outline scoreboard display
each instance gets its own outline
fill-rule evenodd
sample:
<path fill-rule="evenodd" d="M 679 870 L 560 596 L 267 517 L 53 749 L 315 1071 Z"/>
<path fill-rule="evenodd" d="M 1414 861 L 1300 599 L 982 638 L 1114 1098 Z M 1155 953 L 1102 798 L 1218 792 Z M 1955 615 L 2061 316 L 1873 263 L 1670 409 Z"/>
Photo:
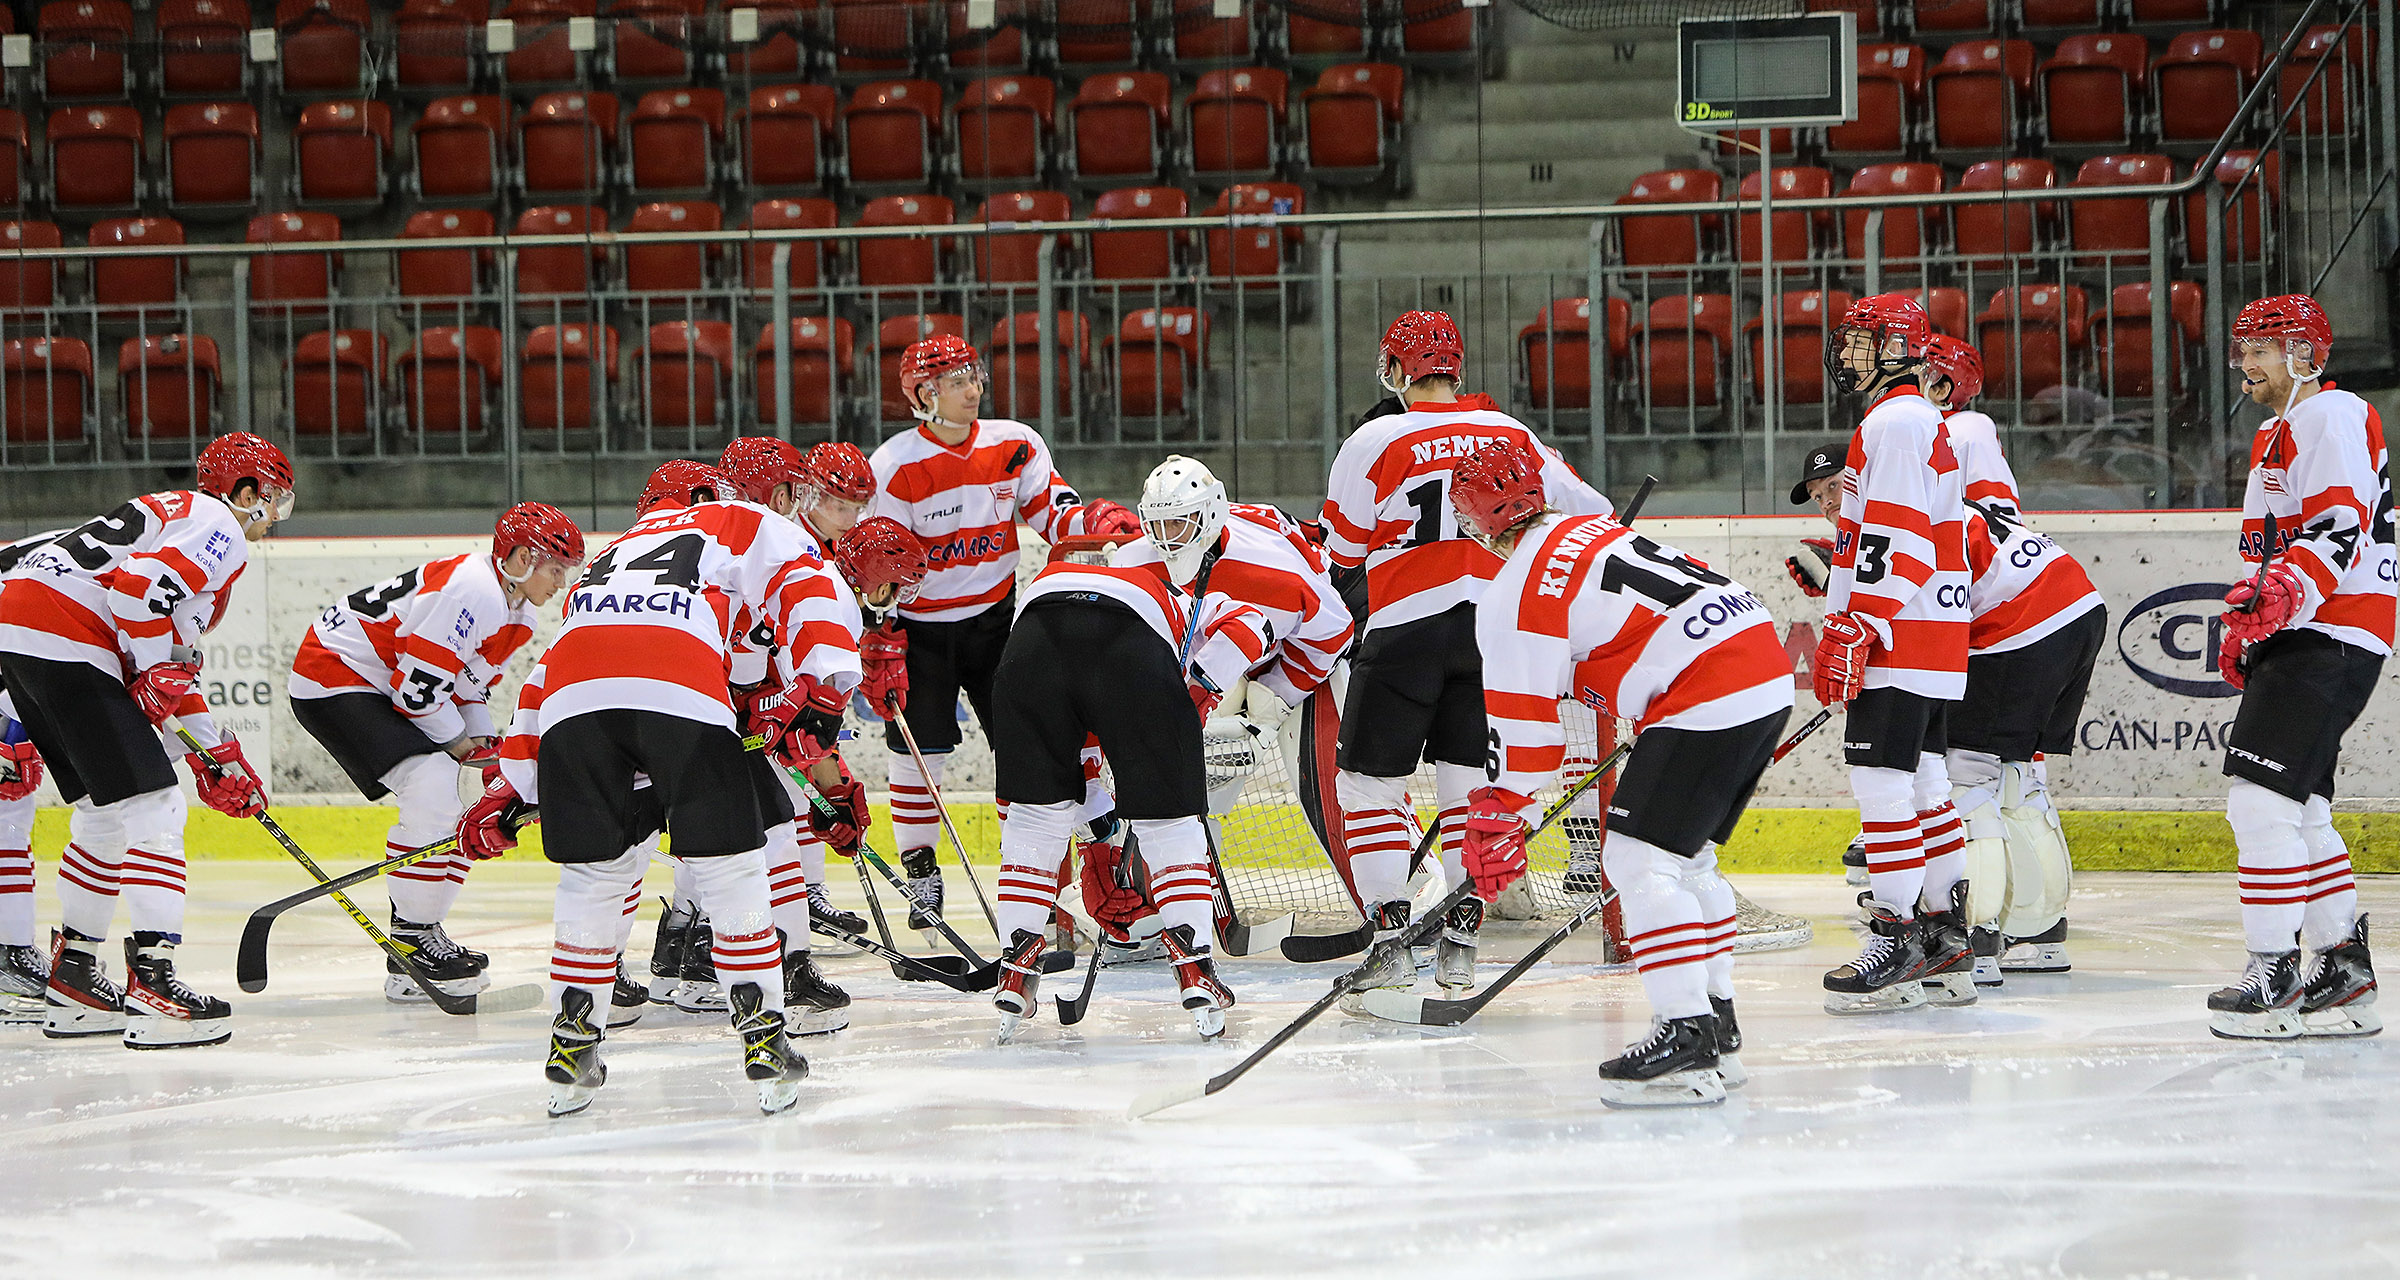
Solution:
<path fill-rule="evenodd" d="M 1679 25 L 1678 124 L 1701 133 L 1768 127 L 1821 127 L 1849 122 L 1857 115 L 1857 38 L 1855 14 L 1836 12 L 1777 19 L 1684 19 Z"/>

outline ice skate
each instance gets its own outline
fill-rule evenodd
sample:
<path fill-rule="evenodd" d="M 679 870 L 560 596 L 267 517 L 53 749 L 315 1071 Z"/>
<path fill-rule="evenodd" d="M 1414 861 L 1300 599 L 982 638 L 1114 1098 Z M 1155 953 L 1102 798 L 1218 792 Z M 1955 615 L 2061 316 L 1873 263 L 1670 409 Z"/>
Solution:
<path fill-rule="evenodd" d="M 1563 891 L 1575 895 L 1591 895 L 1603 892 L 1606 887 L 1601 866 L 1601 851 L 1604 835 L 1602 824 L 1592 818 L 1568 817 L 1562 820 L 1569 844 L 1569 860 L 1562 884 Z"/>
<path fill-rule="evenodd" d="M 907 924 L 909 928 L 930 934 L 935 932 L 935 920 L 940 917 L 944 899 L 943 883 L 933 847 L 926 846 L 904 851 L 900 857 L 911 903 Z"/>
<path fill-rule="evenodd" d="M 125 989 L 123 1041 L 128 1048 L 143 1049 L 216 1045 L 229 1040 L 231 1007 L 225 1000 L 196 993 L 177 976 L 173 955 L 175 947 L 161 932 L 139 931 L 125 940 L 128 976 Z"/>
<path fill-rule="evenodd" d="M 631 979 L 624 959 L 620 955 L 607 1022 L 608 1030 L 614 1030 L 633 1025 L 639 1021 L 649 1002 L 646 986 Z"/>
<path fill-rule="evenodd" d="M 47 1009 L 45 993 L 49 979 L 49 963 L 41 950 L 33 946 L 0 945 L 0 1025 L 31 1025 L 45 1021 Z"/>
<path fill-rule="evenodd" d="M 574 1114 L 586 1108 L 607 1077 L 607 1069 L 597 1050 L 603 1034 L 592 1022 L 592 998 L 586 989 L 569 986 L 561 995 L 561 1008 L 554 1018 L 545 1075 L 551 1086 L 546 1112 L 553 1118 Z"/>
<path fill-rule="evenodd" d="M 728 1009 L 727 997 L 718 983 L 713 958 L 713 933 L 707 916 L 701 914 L 695 918 L 683 952 L 680 980 L 673 989 L 670 1002 L 681 1012 L 698 1014 L 722 1013 Z"/>
<path fill-rule="evenodd" d="M 2223 1039 L 2293 1039 L 2302 1034 L 2302 982 L 2298 950 L 2251 954 L 2241 982 L 2213 993 L 2207 999 L 2210 1032 Z"/>
<path fill-rule="evenodd" d="M 2055 924 L 2035 935 L 2024 937 L 2008 937 L 1999 961 L 1999 968 L 2004 973 L 2065 973 L 2072 970 L 2064 942 L 2068 922 L 2062 917 Z"/>
<path fill-rule="evenodd" d="M 2362 914 L 2356 919 L 2350 939 L 2315 954 L 2308 969 L 2301 1004 L 2301 1033 L 2306 1036 L 2363 1036 L 2378 1033 L 2382 1024 L 2374 1006 L 2376 986 L 2367 939 L 2367 918 Z"/>
<path fill-rule="evenodd" d="M 1381 988 L 1404 988 L 1414 984 L 1417 967 L 1408 948 L 1393 947 L 1370 967 L 1363 963 L 1358 975 L 1350 984 L 1353 991 Z M 1378 904 L 1373 909 L 1373 934 L 1370 946 L 1370 960 L 1374 958 L 1374 949 L 1405 934 L 1410 925 L 1410 904 L 1402 899 Z"/>
<path fill-rule="evenodd" d="M 694 932 L 695 914 L 677 908 L 662 899 L 662 909 L 651 955 L 647 992 L 650 1002 L 660 1004 L 671 1003 L 674 989 L 681 983 L 684 953 Z"/>
<path fill-rule="evenodd" d="M 1972 943 L 1966 920 L 1967 883 L 1963 880 L 1952 884 L 1947 910 L 1919 910 L 1919 925 L 1926 955 L 1919 979 L 1927 1002 L 1939 1006 L 1971 1005 L 1977 1001 Z"/>
<path fill-rule="evenodd" d="M 1009 944 L 998 963 L 999 971 L 993 1002 L 1000 1015 L 997 1042 L 1009 1043 L 1021 1023 L 1039 1008 L 1038 990 L 1046 941 L 1041 932 L 1021 929 L 1013 932 Z"/>
<path fill-rule="evenodd" d="M 1862 893 L 1858 901 L 1868 914 L 1869 935 L 1858 958 L 1824 975 L 1826 1011 L 1837 1014 L 1857 1014 L 1899 1011 L 1924 1004 L 1926 996 L 1916 977 L 1924 962 L 1921 921 L 1903 919 L 1868 893 Z"/>
<path fill-rule="evenodd" d="M 1743 1043 L 1732 999 L 1711 996 L 1710 1001 L 1713 1013 L 1715 1042 L 1718 1055 L 1718 1075 L 1726 1088 L 1738 1088 L 1748 1082 L 1748 1074 L 1738 1055 Z"/>
<path fill-rule="evenodd" d="M 1865 840 L 1863 830 L 1845 849 L 1841 858 L 1846 885 L 1856 888 L 1867 888 L 1870 883 L 1865 852 Z"/>
<path fill-rule="evenodd" d="M 395 943 L 412 950 L 417 969 L 447 996 L 470 996 L 489 988 L 488 955 L 464 948 L 449 937 L 440 923 L 418 924 L 393 915 L 388 932 Z M 387 954 L 386 1000 L 401 1004 L 428 1004 L 431 1000 L 410 976 L 407 967 L 399 958 Z"/>
<path fill-rule="evenodd" d="M 822 883 L 811 883 L 808 889 L 809 910 L 811 922 L 853 935 L 863 935 L 867 927 L 865 918 L 856 913 L 839 908 L 832 901 L 828 890 Z"/>
<path fill-rule="evenodd" d="M 1212 1039 L 1222 1034 L 1225 1027 L 1225 1009 L 1235 1004 L 1235 997 L 1219 978 L 1214 968 L 1212 951 L 1197 944 L 1190 925 L 1178 925 L 1162 931 L 1160 939 L 1173 964 L 1182 996 L 1183 1007 L 1192 1015 L 1196 1029 L 1204 1039 Z"/>
<path fill-rule="evenodd" d="M 728 1004 L 734 1028 L 743 1041 L 745 1077 L 757 1083 L 760 1110 L 769 1116 L 787 1110 L 797 1102 L 801 1083 L 809 1073 L 808 1063 L 787 1039 L 785 1014 L 779 1009 L 766 1008 L 762 989 L 754 982 L 736 983 L 728 994 Z"/>
<path fill-rule="evenodd" d="M 784 1007 L 787 1033 L 796 1037 L 831 1033 L 849 1025 L 851 998 L 845 990 L 831 983 L 816 967 L 808 950 L 787 951 L 783 959 Z"/>
<path fill-rule="evenodd" d="M 2000 959 L 2005 946 L 2003 937 L 1996 929 L 1976 927 L 1969 930 L 1969 942 L 1973 957 L 1972 975 L 1974 984 L 1980 988 L 1999 988 L 2005 984 L 2005 974 L 2000 965 Z"/>
<path fill-rule="evenodd" d="M 1726 1085 L 1720 1077 L 1721 1060 L 1715 1045 L 1713 1014 L 1671 1019 L 1654 1019 L 1649 1036 L 1599 1067 L 1601 1101 L 1612 1108 L 1692 1106 L 1723 1102 Z"/>
<path fill-rule="evenodd" d="M 44 1035 L 52 1039 L 121 1034 L 126 1020 L 123 989 L 108 977 L 96 953 L 83 948 L 68 946 L 63 932 L 54 931 L 49 976 L 45 990 Z M 99 939 L 78 939 L 95 943 Z"/>
<path fill-rule="evenodd" d="M 1475 986 L 1475 965 L 1479 931 L 1484 919 L 1484 903 L 1478 898 L 1470 896 L 1450 910 L 1436 944 L 1434 974 L 1437 985 L 1454 998 Z"/>

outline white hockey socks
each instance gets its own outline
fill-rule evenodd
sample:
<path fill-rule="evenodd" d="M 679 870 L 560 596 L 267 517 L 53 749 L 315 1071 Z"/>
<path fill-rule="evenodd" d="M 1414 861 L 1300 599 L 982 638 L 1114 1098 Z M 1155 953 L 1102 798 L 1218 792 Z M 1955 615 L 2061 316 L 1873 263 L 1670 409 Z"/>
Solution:
<path fill-rule="evenodd" d="M 638 847 L 606 862 L 562 864 L 554 904 L 554 940 L 548 986 L 549 1008 L 554 1017 L 561 1010 L 564 992 L 580 987 L 591 996 L 594 1010 L 605 1011 L 610 1007 L 619 951 L 626 928 L 624 904 L 629 895 L 637 895 L 648 852 Z"/>
<path fill-rule="evenodd" d="M 1344 839 L 1349 857 L 1351 877 L 1363 903 L 1371 910 L 1376 904 L 1408 898 L 1409 861 L 1416 836 L 1407 807 L 1406 778 L 1381 778 L 1342 769 L 1337 776 L 1337 796 L 1343 811 Z"/>
<path fill-rule="evenodd" d="M 2304 807 L 2302 835 L 2307 847 L 2307 893 L 2302 928 L 2303 942 L 2311 949 L 2326 950 L 2350 938 L 2357 912 L 2357 895 L 2351 862 L 2345 840 L 2332 825 L 2329 799 L 2313 795 Z"/>
<path fill-rule="evenodd" d="M 1945 758 L 1937 753 L 1921 753 L 1911 792 L 1924 856 L 1924 877 L 1920 889 L 1922 910 L 1948 911 L 1952 888 L 1966 875 L 1965 831 L 1955 808 Z"/>
<path fill-rule="evenodd" d="M 1738 930 L 1736 898 L 1732 887 L 1719 870 L 1718 846 L 1711 841 L 1698 854 L 1683 863 L 1682 884 L 1699 904 L 1709 946 L 1705 962 L 1708 995 L 1721 999 L 1733 999 L 1733 949 Z"/>
<path fill-rule="evenodd" d="M 462 808 L 458 799 L 459 764 L 444 752 L 435 752 L 410 758 L 386 773 L 379 781 L 391 792 L 399 814 L 387 833 L 386 857 L 396 856 L 454 835 Z M 386 874 L 385 879 L 393 914 L 413 923 L 438 923 L 445 919 L 462 886 L 472 861 L 456 850 L 431 856 Z"/>
<path fill-rule="evenodd" d="M 1656 1016 L 1671 1019 L 1710 1014 L 1706 962 L 1712 947 L 1712 934 L 1699 900 L 1684 883 L 1686 860 L 1660 847 L 1612 831 L 1606 838 L 1602 854 L 1603 870 L 1619 894 L 1627 948 Z"/>
<path fill-rule="evenodd" d="M 2237 843 L 2239 894 L 2247 950 L 2253 953 L 2280 953 L 2292 950 L 2302 925 L 2309 892 L 2310 848 L 2303 831 L 2307 809 L 2301 804 L 2248 781 L 2236 779 L 2230 786 L 2226 813 Z"/>
<path fill-rule="evenodd" d="M 771 923 L 785 932 L 787 948 L 796 952 L 810 949 L 808 888 L 809 882 L 804 857 L 804 845 L 815 837 L 802 819 L 769 828 L 763 858 L 766 867 Z"/>
<path fill-rule="evenodd" d="M 933 800 L 933 788 L 941 785 L 947 754 L 929 753 L 924 757 L 929 773 L 918 769 L 914 758 L 903 752 L 890 755 L 888 777 L 890 809 L 896 849 L 902 854 L 912 849 L 938 846 L 940 830 L 939 814 Z"/>
<path fill-rule="evenodd" d="M 1133 820 L 1129 824 L 1150 874 L 1151 889 L 1164 927 L 1190 925 L 1198 954 L 1208 954 L 1214 947 L 1213 879 L 1207 856 L 1206 838 L 1199 818 Z"/>
<path fill-rule="evenodd" d="M 712 955 L 720 988 L 729 995 L 733 987 L 745 982 L 758 984 L 763 996 L 763 1007 L 774 1009 L 783 1007 L 782 948 L 777 939 L 770 901 L 765 855 L 762 849 L 737 854 L 687 859 L 701 904 L 708 917 L 713 936 Z"/>
<path fill-rule="evenodd" d="M 170 788 L 132 797 L 116 804 L 127 845 L 118 879 L 131 930 L 161 933 L 179 940 L 184 925 L 186 884 L 185 827 L 187 803 L 181 789 Z"/>
<path fill-rule="evenodd" d="M 1060 871 L 1071 836 L 1074 801 L 1051 804 L 1013 804 L 1001 832 L 1001 865 L 997 878 L 996 926 L 1003 950 L 1017 931 L 1044 932 L 1058 901 Z"/>
<path fill-rule="evenodd" d="M 1925 881 L 1924 846 L 1913 799 L 1914 775 L 1900 770 L 1854 765 L 1850 771 L 1851 788 L 1859 806 L 1871 895 L 1902 918 L 1913 918 Z"/>
<path fill-rule="evenodd" d="M 30 796 L 17 801 L 0 802 L 0 945 L 34 946 L 36 910 L 34 866 L 31 853 L 31 832 L 37 805 Z"/>
<path fill-rule="evenodd" d="M 1482 768 L 1443 763 L 1436 763 L 1437 822 L 1440 826 L 1441 860 L 1447 887 L 1463 883 L 1465 872 L 1463 860 L 1463 823 L 1471 791 L 1486 780 Z"/>

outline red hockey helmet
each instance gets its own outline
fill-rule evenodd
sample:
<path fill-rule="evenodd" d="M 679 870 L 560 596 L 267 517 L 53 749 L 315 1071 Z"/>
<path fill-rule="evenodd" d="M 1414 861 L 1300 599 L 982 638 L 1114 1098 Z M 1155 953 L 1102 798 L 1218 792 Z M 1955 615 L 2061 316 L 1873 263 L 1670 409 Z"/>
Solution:
<path fill-rule="evenodd" d="M 738 487 L 732 478 L 719 468 L 695 461 L 677 459 L 662 464 L 650 476 L 637 503 L 637 514 L 643 515 L 660 506 L 684 506 L 706 501 L 732 501 L 738 498 Z"/>
<path fill-rule="evenodd" d="M 747 436 L 737 438 L 727 445 L 720 458 L 719 469 L 731 477 L 745 501 L 766 505 L 776 486 L 788 484 L 796 487 L 800 479 L 801 452 L 789 442 L 770 437 Z"/>
<path fill-rule="evenodd" d="M 196 463 L 199 488 L 207 494 L 229 498 L 245 480 L 254 483 L 261 491 L 274 490 L 281 492 L 276 519 L 288 518 L 295 478 L 287 457 L 277 446 L 260 436 L 246 432 L 233 432 L 212 439 L 199 453 Z"/>
<path fill-rule="evenodd" d="M 1859 334 L 1868 338 L 1877 381 L 1910 374 L 1924 362 L 1933 333 L 1929 316 L 1916 298 L 1904 293 L 1883 293 L 1855 300 L 1827 335 L 1824 351 L 1825 367 L 1834 387 L 1846 393 L 1856 393 L 1868 385 L 1865 376 L 1849 366 L 1845 358 L 1849 336 Z"/>
<path fill-rule="evenodd" d="M 1386 389 L 1398 395 L 1416 380 L 1430 376 L 1446 376 L 1457 380 L 1463 374 L 1464 340 L 1457 326 L 1448 314 L 1436 311 L 1412 311 L 1399 316 L 1386 331 L 1380 347 L 1378 371 L 1379 380 Z"/>
<path fill-rule="evenodd" d="M 916 393 L 919 387 L 939 380 L 952 372 L 963 369 L 973 369 L 980 380 L 988 375 L 974 347 L 957 335 L 935 334 L 921 339 L 908 347 L 901 357 L 900 378 L 902 394 L 921 419 L 930 419 L 926 410 L 914 408 L 919 404 Z"/>
<path fill-rule="evenodd" d="M 1937 333 L 1929 340 L 1926 361 L 1933 371 L 1948 379 L 1952 386 L 1948 401 L 1948 408 L 1958 409 L 1981 393 L 1983 381 L 1983 368 L 1979 351 L 1973 344 L 1961 339 Z"/>
<path fill-rule="evenodd" d="M 874 517 L 858 523 L 836 544 L 835 557 L 846 580 L 864 598 L 871 598 L 886 586 L 898 587 L 898 599 L 908 599 L 930 570 L 925 547 L 916 534 L 897 521 L 887 517 Z"/>
<path fill-rule="evenodd" d="M 2239 370 L 2245 343 L 2282 339 L 2288 366 L 2297 380 L 2314 374 L 2302 375 L 2302 366 L 2295 363 L 2294 341 L 2310 343 L 2310 367 L 2320 372 L 2326 363 L 2333 334 L 2329 318 L 2313 297 L 2300 293 L 2259 298 L 2242 306 L 2232 325 L 2229 365 Z"/>
<path fill-rule="evenodd" d="M 843 442 L 826 442 L 815 445 L 802 456 L 799 463 L 799 476 L 802 483 L 816 489 L 820 494 L 862 504 L 872 501 L 876 492 L 876 481 L 867 455 L 854 444 Z"/>
<path fill-rule="evenodd" d="M 1490 542 L 1543 512 L 1546 502 L 1541 461 L 1522 445 L 1511 440 L 1499 440 L 1484 444 L 1452 467 L 1449 497 L 1462 530 L 1479 541 Z"/>
<path fill-rule="evenodd" d="M 586 550 L 583 534 L 570 517 L 555 507 L 543 503 L 527 502 L 509 508 L 496 523 L 491 552 L 495 560 L 503 561 L 519 547 L 531 548 L 538 557 L 552 558 L 573 567 L 581 562 Z"/>

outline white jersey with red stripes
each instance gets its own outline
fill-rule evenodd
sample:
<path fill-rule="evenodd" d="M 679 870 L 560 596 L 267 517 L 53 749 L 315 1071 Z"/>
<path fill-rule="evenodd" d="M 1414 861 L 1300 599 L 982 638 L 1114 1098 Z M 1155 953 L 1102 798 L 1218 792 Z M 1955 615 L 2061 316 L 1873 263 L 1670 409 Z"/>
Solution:
<path fill-rule="evenodd" d="M 319 615 L 300 643 L 288 682 L 288 695 L 295 700 L 362 691 L 381 693 L 433 741 L 447 743 L 463 734 L 484 738 L 495 732 L 485 703 L 509 660 L 531 636 L 537 613 L 528 602 L 509 603 L 496 563 L 488 553 L 468 553 L 432 561 L 336 600 Z"/>
<path fill-rule="evenodd" d="M 887 516 L 910 528 L 925 544 L 930 570 L 913 600 L 899 607 L 900 617 L 919 621 L 955 621 L 973 617 L 1006 599 L 1014 586 L 1019 560 L 1019 520 L 1049 542 L 1084 532 L 1083 499 L 1056 473 L 1049 447 L 1032 427 L 1011 420 L 979 419 L 959 446 L 943 445 L 925 423 L 883 442 L 869 459 L 879 490 L 867 516 Z"/>
<path fill-rule="evenodd" d="M 2268 421 L 2255 435 L 2244 503 L 2240 551 L 2243 559 L 2255 565 L 2265 544 L 2264 517 L 2271 512 L 2276 517 L 2279 552 L 2301 574 L 2305 597 L 2293 624 L 2381 655 L 2392 652 L 2395 618 L 2395 556 L 2392 494 L 2387 477 L 2387 452 L 2378 412 L 2360 397 L 2329 385 L 2293 407 L 2289 416 Z"/>
<path fill-rule="evenodd" d="M 1534 795 L 1562 766 L 1567 739 L 1558 708 L 1562 698 L 1576 697 L 1604 715 L 1632 719 L 1638 728 L 1719 729 L 1747 724 L 1793 707 L 1791 663 L 1758 596 L 1740 583 L 1605 516 L 1545 515 L 1525 532 L 1478 607 L 1476 622 L 1486 688 L 1486 711 L 1499 771 L 1493 783 L 1524 796 Z"/>
<path fill-rule="evenodd" d="M 1452 402 L 1427 402 L 1363 423 L 1343 445 L 1333 464 L 1324 511 L 1327 554 L 1335 565 L 1367 568 L 1370 606 L 1366 631 L 1438 615 L 1462 603 L 1475 602 L 1501 561 L 1461 532 L 1449 496 L 1450 475 L 1455 463 L 1493 441 L 1511 440 L 1543 459 L 1547 504 L 1570 515 L 1613 514 L 1614 507 L 1529 429 L 1477 394 Z"/>
<path fill-rule="evenodd" d="M 196 646 L 222 615 L 231 588 L 246 566 L 249 547 L 238 520 L 222 500 L 194 491 L 168 491 L 141 496 L 24 554 L 0 581 L 0 645 L 13 652 L 53 661 L 86 663 L 120 679 L 167 660 L 175 646 Z"/>
<path fill-rule="evenodd" d="M 2105 603 L 2079 563 L 2024 518 L 2013 473 L 2000 448 L 1996 424 L 1980 411 L 1962 410 L 1948 413 L 1944 423 L 1963 476 L 1967 510 L 1965 526 L 1970 577 L 1970 651 L 1975 654 L 2005 652 L 2030 645 Z"/>
<path fill-rule="evenodd" d="M 1325 681 L 1352 638 L 1353 624 L 1347 609 L 1330 580 L 1324 554 L 1281 510 L 1266 504 L 1231 504 L 1219 548 L 1204 561 L 1204 578 L 1194 579 L 1207 597 L 1221 597 L 1256 608 L 1264 617 L 1270 642 L 1266 664 L 1254 678 L 1289 705 L 1296 705 Z M 1166 567 L 1154 544 L 1146 536 L 1120 547 L 1110 558 L 1111 565 L 1145 569 L 1166 579 Z"/>
<path fill-rule="evenodd" d="M 729 668 L 731 685 L 736 689 L 749 689 L 765 681 L 778 650 L 772 625 L 754 610 L 746 609 L 737 615 Z M 837 571 L 828 575 L 833 579 L 841 599 L 848 601 L 852 650 L 864 626 L 855 595 Z M 806 524 L 794 523 L 811 550 L 830 567 L 833 560 L 822 540 Z"/>
<path fill-rule="evenodd" d="M 1019 613 L 1039 599 L 1065 598 L 1091 602 L 1110 600 L 1131 610 L 1175 653 L 1190 680 L 1224 692 L 1264 660 L 1269 642 L 1269 622 L 1258 609 L 1211 592 L 1196 603 L 1157 574 L 1145 569 L 1060 562 L 1047 566 L 1029 584 L 1019 604 Z"/>
<path fill-rule="evenodd" d="M 1970 634 L 1970 576 L 1966 553 L 1964 479 L 1938 409 L 1910 383 L 1879 395 L 1852 436 L 1844 471 L 1834 559 L 1825 604 L 1827 615 L 1848 611 L 1862 618 L 1879 636 L 1865 673 L 1864 688 L 1894 687 L 1921 696 L 1954 701 L 1963 695 Z"/>

